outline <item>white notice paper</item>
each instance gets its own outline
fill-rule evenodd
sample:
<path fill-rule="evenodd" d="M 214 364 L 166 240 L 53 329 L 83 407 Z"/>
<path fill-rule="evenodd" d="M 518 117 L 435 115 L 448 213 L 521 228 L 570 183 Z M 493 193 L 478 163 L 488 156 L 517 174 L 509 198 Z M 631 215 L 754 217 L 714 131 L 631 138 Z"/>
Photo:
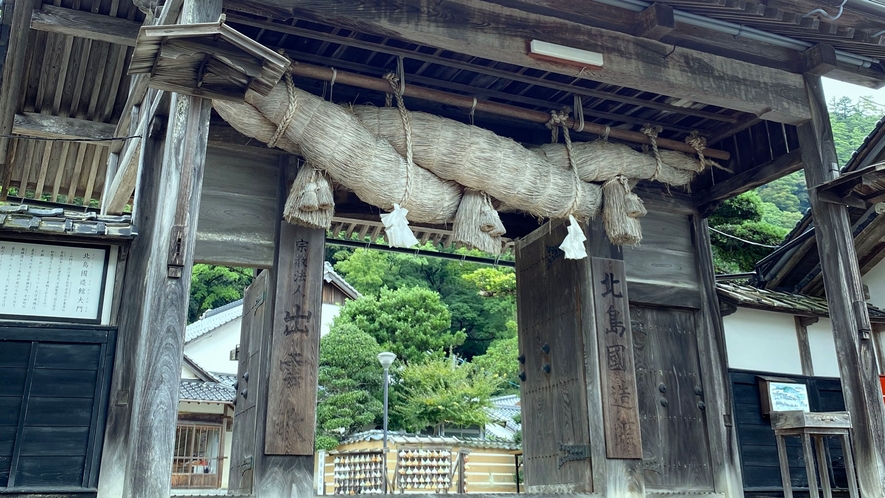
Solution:
<path fill-rule="evenodd" d="M 61 245 L 33 244 L 14 241 L 0 240 L 0 314 L 12 317 L 40 317 L 86 321 L 98 320 L 99 316 L 108 249 L 104 248 L 80 247 Z"/>

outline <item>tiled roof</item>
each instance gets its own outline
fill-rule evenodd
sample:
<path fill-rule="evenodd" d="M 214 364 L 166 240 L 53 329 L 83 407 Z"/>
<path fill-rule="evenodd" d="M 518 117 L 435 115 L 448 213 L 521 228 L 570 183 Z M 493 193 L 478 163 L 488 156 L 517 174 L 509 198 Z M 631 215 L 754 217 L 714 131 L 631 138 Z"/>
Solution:
<path fill-rule="evenodd" d="M 237 374 L 231 374 L 212 372 L 212 374 L 217 378 L 220 383 L 228 386 L 233 387 L 237 380 Z"/>
<path fill-rule="evenodd" d="M 206 311 L 200 319 L 191 324 L 186 327 L 185 336 L 185 342 L 189 343 L 209 332 L 218 328 L 225 324 L 242 316 L 243 306 L 243 299 L 230 303 L 221 307 Z"/>
<path fill-rule="evenodd" d="M 180 380 L 179 395 L 180 401 L 208 401 L 228 403 L 232 403 L 236 396 L 236 392 L 233 387 L 217 382 L 206 382 L 198 380 L 185 380 Z"/>
<path fill-rule="evenodd" d="M 0 205 L 0 230 L 59 235 L 92 236 L 103 238 L 113 238 L 128 239 L 134 237 L 137 233 L 131 222 L 131 217 L 127 215 L 119 216 L 101 216 L 93 212 L 76 211 L 59 208 L 44 208 L 26 205 Z"/>
<path fill-rule="evenodd" d="M 804 315 L 828 316 L 828 306 L 825 298 L 808 296 L 784 292 L 767 290 L 731 283 L 718 282 L 717 287 L 717 292 L 721 299 L 724 298 L 738 306 Z M 885 322 L 885 311 L 868 304 L 869 315 L 872 321 Z"/>
<path fill-rule="evenodd" d="M 324 280 L 337 286 L 352 299 L 358 299 L 362 295 L 339 274 L 334 269 L 332 265 L 327 260 L 324 264 Z"/>
<path fill-rule="evenodd" d="M 484 448 L 510 450 L 511 451 L 520 450 L 520 445 L 515 443 L 502 441 L 492 441 L 469 438 L 459 438 L 452 436 L 437 436 L 415 435 L 396 433 L 389 433 L 388 437 L 388 441 L 397 444 L 411 444 L 442 445 L 463 447 L 470 448 Z M 379 430 L 372 430 L 354 434 L 349 438 L 342 442 L 342 444 L 369 441 L 383 441 L 383 431 Z"/>

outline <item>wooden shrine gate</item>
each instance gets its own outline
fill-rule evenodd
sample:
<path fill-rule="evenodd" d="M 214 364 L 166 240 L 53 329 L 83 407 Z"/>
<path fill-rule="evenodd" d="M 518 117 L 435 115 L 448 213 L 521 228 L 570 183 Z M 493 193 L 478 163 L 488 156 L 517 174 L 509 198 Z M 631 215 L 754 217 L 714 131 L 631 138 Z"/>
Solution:
<path fill-rule="evenodd" d="M 596 222 L 588 233 L 588 260 L 567 260 L 558 246 L 566 233 L 565 225 L 543 226 L 517 246 L 517 291 L 523 410 L 525 479 L 528 492 L 596 492 L 611 496 L 641 496 L 658 491 L 680 491 L 703 495 L 740 494 L 740 482 L 735 479 L 738 462 L 729 449 L 733 435 L 725 423 L 729 405 L 717 357 L 721 335 L 701 295 L 711 286 L 698 276 L 705 274 L 702 265 L 711 263 L 705 236 L 697 235 L 707 227 L 689 212 L 651 212 L 644 220 L 644 240 L 641 247 L 617 249 L 609 245 Z"/>

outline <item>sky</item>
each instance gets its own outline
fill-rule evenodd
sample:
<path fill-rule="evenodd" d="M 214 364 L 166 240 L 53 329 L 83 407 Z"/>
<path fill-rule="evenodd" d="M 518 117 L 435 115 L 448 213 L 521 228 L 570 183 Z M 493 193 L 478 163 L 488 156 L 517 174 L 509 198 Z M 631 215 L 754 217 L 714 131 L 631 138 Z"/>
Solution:
<path fill-rule="evenodd" d="M 885 88 L 874 90 L 869 88 L 842 82 L 824 77 L 822 81 L 827 102 L 829 102 L 835 97 L 838 101 L 841 97 L 847 96 L 854 102 L 858 101 L 860 97 L 871 97 L 874 102 L 885 105 Z"/>

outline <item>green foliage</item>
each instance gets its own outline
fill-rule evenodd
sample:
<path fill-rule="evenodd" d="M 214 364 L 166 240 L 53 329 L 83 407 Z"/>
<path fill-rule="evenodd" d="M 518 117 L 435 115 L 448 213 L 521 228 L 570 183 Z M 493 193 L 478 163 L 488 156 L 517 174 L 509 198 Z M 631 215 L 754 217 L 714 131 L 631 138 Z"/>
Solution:
<path fill-rule="evenodd" d="M 868 100 L 861 99 L 856 103 L 846 96 L 838 100 L 834 99 L 830 102 L 830 116 L 837 156 L 841 165 L 845 165 L 853 153 L 862 143 L 867 135 L 873 130 L 881 115 L 881 109 L 877 109 L 875 105 Z"/>
<path fill-rule="evenodd" d="M 474 357 L 473 363 L 484 370 L 498 376 L 503 380 L 496 394 L 510 394 L 519 392 L 519 386 L 518 339 L 516 331 L 516 323 L 511 321 L 508 328 L 512 330 L 512 336 L 494 341 L 483 355 Z"/>
<path fill-rule="evenodd" d="M 723 202 L 709 218 L 711 227 L 740 239 L 765 245 L 774 246 L 780 244 L 787 233 L 786 229 L 763 221 L 763 203 L 756 192 L 750 191 Z M 715 272 L 720 273 L 751 272 L 756 262 L 771 252 L 771 248 L 751 244 L 711 231 L 711 242 L 713 246 Z"/>
<path fill-rule="evenodd" d="M 500 377 L 490 373 L 468 362 L 459 363 L 457 357 L 446 358 L 438 355 L 427 358 L 424 362 L 408 364 L 399 373 L 399 377 L 394 394 L 393 410 L 398 416 L 398 422 L 405 428 L 412 431 L 420 431 L 431 427 L 437 435 L 445 425 L 464 427 L 475 426 L 484 426 L 489 420 L 487 409 L 491 408 L 491 398 L 501 381 Z"/>
<path fill-rule="evenodd" d="M 194 264 L 191 276 L 191 284 L 190 299 L 188 311 L 188 323 L 195 321 L 207 310 L 219 307 L 242 298 L 245 288 L 252 283 L 253 273 L 251 269 L 199 264 Z"/>
<path fill-rule="evenodd" d="M 365 295 L 359 299 L 347 302 L 334 322 L 334 326 L 341 327 L 350 324 L 367 333 L 386 349 L 391 351 L 408 363 L 422 360 L 429 352 L 445 350 L 462 343 L 465 338 L 464 332 L 451 332 L 451 315 L 447 306 L 441 302 L 439 294 L 426 288 L 414 287 L 391 290 L 383 287 L 377 296 Z"/>
<path fill-rule="evenodd" d="M 511 269 L 484 267 L 462 275 L 463 279 L 479 288 L 481 295 L 490 297 L 515 296 L 516 292 L 516 281 L 515 272 Z"/>
<path fill-rule="evenodd" d="M 418 287 L 436 291 L 451 313 L 450 333 L 464 332 L 467 338 L 454 349 L 459 356 L 469 359 L 485 352 L 492 341 L 507 336 L 507 321 L 515 319 L 515 302 L 514 293 L 506 292 L 507 280 L 516 283 L 512 271 L 488 269 L 476 264 L 430 257 L 389 253 L 362 249 L 337 251 L 334 255 L 336 270 L 361 292 L 366 295 L 380 295 L 382 288 L 396 289 Z M 493 277 L 500 279 L 493 282 L 495 296 L 483 291 L 481 279 Z M 460 249 L 455 253 L 469 255 L 484 255 L 480 252 Z M 426 245 L 420 248 L 421 253 L 437 252 L 433 246 Z M 478 270 L 491 270 L 478 273 L 472 280 L 464 277 L 472 274 Z"/>
<path fill-rule="evenodd" d="M 316 449 L 331 449 L 337 446 L 340 440 L 365 426 L 374 422 L 382 416 L 383 406 L 379 399 L 382 388 L 382 370 L 376 356 L 382 350 L 375 339 L 352 324 L 335 324 L 320 343 L 320 356 L 318 378 L 317 436 Z"/>
<path fill-rule="evenodd" d="M 767 184 L 757 188 L 756 191 L 763 202 L 772 203 L 782 212 L 804 213 L 810 206 L 803 171 L 797 171 Z"/>

